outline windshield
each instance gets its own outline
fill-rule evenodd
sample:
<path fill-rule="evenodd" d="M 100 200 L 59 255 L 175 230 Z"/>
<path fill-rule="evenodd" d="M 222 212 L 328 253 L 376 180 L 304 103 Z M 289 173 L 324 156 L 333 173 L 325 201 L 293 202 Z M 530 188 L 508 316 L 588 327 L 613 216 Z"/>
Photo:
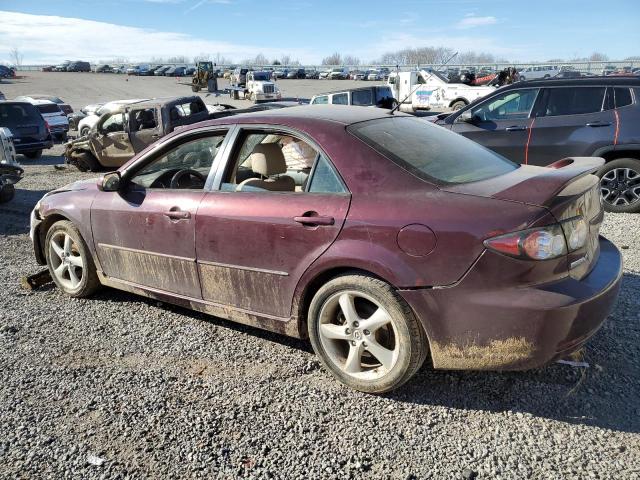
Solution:
<path fill-rule="evenodd" d="M 348 127 L 348 131 L 356 136 L 409 172 L 421 178 L 439 183 L 464 183 L 482 180 L 507 173 L 519 167 L 514 163 L 486 148 L 453 132 L 416 118 L 405 117 L 379 119 L 358 123 Z"/>
<path fill-rule="evenodd" d="M 55 104 L 39 104 L 41 105 L 37 105 L 37 109 L 41 112 L 40 113 L 46 114 L 57 113 L 61 113 L 61 111 L 59 107 Z"/>
<path fill-rule="evenodd" d="M 266 81 L 270 80 L 270 77 L 269 73 L 265 72 L 257 72 L 253 74 L 253 79 L 256 81 Z"/>
<path fill-rule="evenodd" d="M 12 104 L 0 103 L 0 126 L 13 127 L 27 123 L 31 124 L 35 122 L 37 123 L 41 116 L 33 105 L 29 104 Z"/>

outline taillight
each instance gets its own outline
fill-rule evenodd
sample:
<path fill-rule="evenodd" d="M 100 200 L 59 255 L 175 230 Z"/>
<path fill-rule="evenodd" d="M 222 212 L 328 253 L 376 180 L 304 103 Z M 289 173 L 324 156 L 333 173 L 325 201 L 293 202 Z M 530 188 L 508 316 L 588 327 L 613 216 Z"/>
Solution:
<path fill-rule="evenodd" d="M 564 221 L 558 224 L 509 233 L 485 240 L 483 245 L 492 250 L 516 258 L 534 260 L 547 260 L 560 257 L 581 248 L 586 244 L 588 233 L 588 227 L 583 217 L 579 216 Z"/>

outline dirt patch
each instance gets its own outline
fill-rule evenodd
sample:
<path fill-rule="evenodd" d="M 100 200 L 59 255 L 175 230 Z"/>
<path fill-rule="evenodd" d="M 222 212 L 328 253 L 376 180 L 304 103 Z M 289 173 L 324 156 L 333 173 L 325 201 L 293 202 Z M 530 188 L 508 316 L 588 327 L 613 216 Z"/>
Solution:
<path fill-rule="evenodd" d="M 522 337 L 514 337 L 501 340 L 494 340 L 485 346 L 472 343 L 462 346 L 454 344 L 440 344 L 432 341 L 431 350 L 434 366 L 441 369 L 470 369 L 474 370 L 493 369 L 502 369 L 527 360 L 531 358 L 535 351 L 533 344 Z"/>

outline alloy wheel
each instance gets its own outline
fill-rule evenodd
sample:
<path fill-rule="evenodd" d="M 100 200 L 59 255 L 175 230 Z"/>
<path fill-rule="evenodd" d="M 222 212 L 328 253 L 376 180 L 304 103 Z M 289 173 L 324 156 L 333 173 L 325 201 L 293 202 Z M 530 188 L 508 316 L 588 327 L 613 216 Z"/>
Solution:
<path fill-rule="evenodd" d="M 365 380 L 377 380 L 392 370 L 398 360 L 400 347 L 398 332 L 391 316 L 375 299 L 359 291 L 349 290 L 336 293 L 327 299 L 320 312 L 319 336 L 322 346 L 331 362 L 348 375 Z"/>
<path fill-rule="evenodd" d="M 620 206 L 624 206 L 634 204 L 640 200 L 640 173 L 630 168 L 614 168 L 602 176 L 601 181 L 601 194 L 603 201 L 611 205 Z"/>
<path fill-rule="evenodd" d="M 78 247 L 70 235 L 63 231 L 59 231 L 51 237 L 49 245 L 49 255 L 53 273 L 60 284 L 69 289 L 73 290 L 79 287 L 82 280 L 84 264 Z"/>

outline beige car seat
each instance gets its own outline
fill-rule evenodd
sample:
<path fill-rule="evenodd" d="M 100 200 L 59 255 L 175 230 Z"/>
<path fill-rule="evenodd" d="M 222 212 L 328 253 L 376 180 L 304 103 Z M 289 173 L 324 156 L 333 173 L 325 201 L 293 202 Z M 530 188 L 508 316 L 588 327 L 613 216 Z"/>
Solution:
<path fill-rule="evenodd" d="M 259 174 L 262 178 L 250 178 L 243 181 L 236 187 L 236 191 L 251 190 L 246 187 L 250 187 L 272 191 L 295 191 L 295 182 L 293 178 L 284 174 L 288 171 L 285 159 L 280 146 L 274 143 L 269 144 L 259 144 L 255 146 L 249 158 L 253 172 Z"/>

